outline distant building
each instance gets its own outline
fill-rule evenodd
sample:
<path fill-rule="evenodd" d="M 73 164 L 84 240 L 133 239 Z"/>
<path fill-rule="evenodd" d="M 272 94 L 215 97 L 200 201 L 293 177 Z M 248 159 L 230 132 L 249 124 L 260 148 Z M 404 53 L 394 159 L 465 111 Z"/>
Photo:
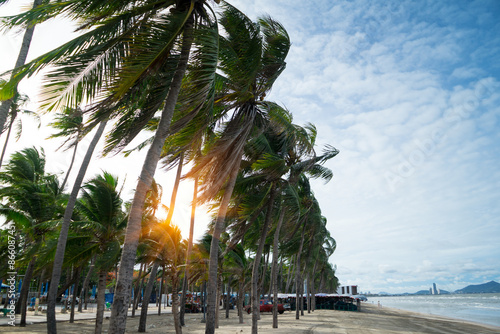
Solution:
<path fill-rule="evenodd" d="M 353 285 L 349 286 L 342 286 L 338 287 L 337 292 L 337 294 L 342 295 L 356 295 L 358 294 L 358 290 L 356 285 Z"/>
<path fill-rule="evenodd" d="M 437 288 L 436 283 L 433 283 L 433 286 L 430 291 L 431 291 L 431 294 L 436 295 L 440 294 L 440 290 L 438 289 Z"/>

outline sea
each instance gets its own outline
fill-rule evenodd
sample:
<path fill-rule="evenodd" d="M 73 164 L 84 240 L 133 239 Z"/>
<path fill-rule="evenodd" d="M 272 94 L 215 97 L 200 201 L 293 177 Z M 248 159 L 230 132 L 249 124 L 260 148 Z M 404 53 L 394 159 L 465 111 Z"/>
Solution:
<path fill-rule="evenodd" d="M 436 315 L 496 326 L 500 327 L 500 293 L 487 293 L 485 294 L 455 294 L 433 295 L 390 296 L 373 296 L 368 298 L 368 302 L 377 305 L 379 301 L 382 306 L 421 313 Z"/>

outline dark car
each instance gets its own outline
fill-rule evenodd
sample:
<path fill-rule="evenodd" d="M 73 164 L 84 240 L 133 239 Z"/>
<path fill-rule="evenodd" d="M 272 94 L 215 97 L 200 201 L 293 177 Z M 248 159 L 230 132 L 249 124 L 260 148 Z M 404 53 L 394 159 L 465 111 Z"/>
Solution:
<path fill-rule="evenodd" d="M 273 307 L 273 303 L 271 301 L 261 300 L 260 303 L 260 312 L 272 312 Z M 278 304 L 278 312 L 279 314 L 283 314 L 285 310 L 283 304 Z M 250 314 L 252 310 L 250 309 L 252 309 L 251 305 L 247 305 L 245 308 L 248 314 Z"/>

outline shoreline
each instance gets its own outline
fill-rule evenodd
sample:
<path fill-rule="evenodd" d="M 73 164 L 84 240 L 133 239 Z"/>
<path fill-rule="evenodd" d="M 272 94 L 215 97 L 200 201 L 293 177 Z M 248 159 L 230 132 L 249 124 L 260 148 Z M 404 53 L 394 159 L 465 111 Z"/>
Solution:
<path fill-rule="evenodd" d="M 481 324 L 458 319 L 432 315 L 385 307 L 379 308 L 375 305 L 362 303 L 361 312 L 349 311 L 317 310 L 308 314 L 306 310 L 299 320 L 295 320 L 295 312 L 286 312 L 278 317 L 279 329 L 272 329 L 272 315 L 268 313 L 263 313 L 259 322 L 259 333 L 277 333 L 281 334 L 296 333 L 315 333 L 319 334 L 328 333 L 356 334 L 360 333 L 377 334 L 403 334 L 412 333 L 441 334 L 472 333 L 491 334 L 500 332 L 500 327 Z M 215 332 L 224 334 L 245 333 L 251 333 L 251 315 L 244 313 L 244 323 L 239 325 L 236 310 L 230 310 L 230 317 L 225 319 L 225 311 L 221 309 L 219 321 L 220 326 Z M 175 333 L 172 316 L 169 312 L 160 316 L 149 313 L 146 328 L 146 333 Z M 67 321 L 58 322 L 58 331 L 67 334 L 89 334 L 94 333 L 94 320 L 79 320 L 72 324 Z M 183 333 L 196 334 L 201 334 L 205 332 L 205 324 L 201 322 L 204 314 L 186 314 L 186 325 L 183 329 Z M 23 328 L 19 327 L 2 326 L 0 331 L 7 334 L 20 333 L 46 333 L 46 323 L 36 323 Z M 139 316 L 127 319 L 127 328 L 126 333 L 137 333 Z M 105 319 L 103 326 L 104 332 L 106 332 L 109 319 Z M 108 313 L 104 316 L 109 317 Z"/>

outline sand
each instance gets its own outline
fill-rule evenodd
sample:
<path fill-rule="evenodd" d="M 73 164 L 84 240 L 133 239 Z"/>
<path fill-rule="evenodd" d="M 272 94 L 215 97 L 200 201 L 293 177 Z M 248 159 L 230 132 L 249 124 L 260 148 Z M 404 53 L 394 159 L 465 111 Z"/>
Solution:
<path fill-rule="evenodd" d="M 300 333 L 379 334 L 390 334 L 394 333 L 405 334 L 418 333 L 435 334 L 487 334 L 500 333 L 500 327 L 483 325 L 442 317 L 427 315 L 387 308 L 379 308 L 373 304 L 363 303 L 361 312 L 336 311 L 328 310 L 317 310 L 309 314 L 306 312 L 299 320 L 295 320 L 295 312 L 286 312 L 279 316 L 279 329 L 272 329 L 272 314 L 263 313 L 259 322 L 259 333 L 274 333 L 279 334 Z M 251 315 L 244 314 L 245 324 L 239 324 L 237 315 L 235 310 L 231 310 L 229 318 L 225 319 L 225 311 L 221 311 L 220 325 L 215 333 L 228 334 L 251 333 Z M 148 315 L 147 328 L 147 333 L 174 333 L 172 314 L 165 314 L 161 315 Z M 68 322 L 58 322 L 58 333 L 67 334 L 89 334 L 94 333 L 94 322 L 90 320 L 79 320 L 72 324 Z M 183 329 L 183 333 L 196 334 L 204 333 L 205 326 L 201 322 L 203 314 L 186 314 L 186 325 Z M 46 323 L 35 323 L 24 328 L 5 326 L 0 326 L 0 333 L 46 333 Z M 126 333 L 137 333 L 139 317 L 128 319 Z M 107 328 L 108 320 L 104 324 L 104 334 Z"/>

